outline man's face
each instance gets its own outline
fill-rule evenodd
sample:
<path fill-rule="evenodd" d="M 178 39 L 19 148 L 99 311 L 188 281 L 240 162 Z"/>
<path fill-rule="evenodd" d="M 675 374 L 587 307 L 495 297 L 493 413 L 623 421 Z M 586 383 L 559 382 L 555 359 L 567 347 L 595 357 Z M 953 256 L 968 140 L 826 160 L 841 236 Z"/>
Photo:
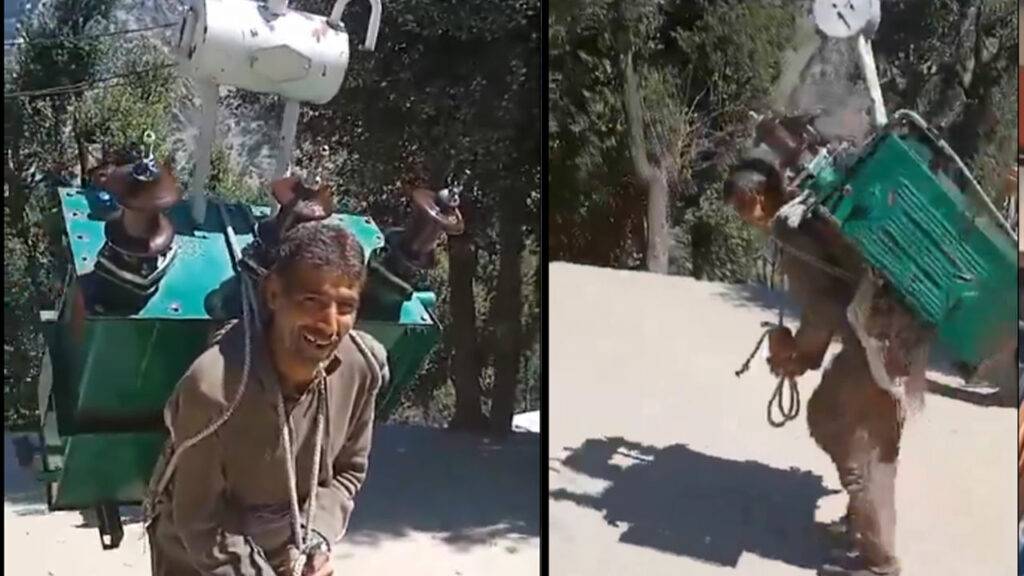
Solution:
<path fill-rule="evenodd" d="M 289 358 L 303 365 L 316 364 L 328 359 L 337 347 L 340 341 L 352 328 L 355 322 L 361 287 L 356 281 L 336 273 L 300 263 L 281 275 L 276 271 L 268 277 L 266 289 L 267 304 L 272 313 L 274 335 L 272 342 L 283 347 Z"/>
<path fill-rule="evenodd" d="M 766 210 L 763 195 L 758 193 L 753 192 L 745 188 L 741 188 L 734 193 L 730 199 L 729 202 L 740 218 L 750 225 L 764 229 L 768 227 L 771 219 Z"/>

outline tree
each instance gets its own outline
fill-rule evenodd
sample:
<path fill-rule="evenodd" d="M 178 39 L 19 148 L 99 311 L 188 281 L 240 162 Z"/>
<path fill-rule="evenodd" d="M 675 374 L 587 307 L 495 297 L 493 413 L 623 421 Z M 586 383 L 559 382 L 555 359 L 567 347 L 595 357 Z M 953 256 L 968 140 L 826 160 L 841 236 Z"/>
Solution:
<path fill-rule="evenodd" d="M 446 381 L 448 372 L 455 390 L 455 404 L 449 422 L 452 427 L 507 433 L 521 380 L 522 359 L 538 331 L 536 306 L 524 315 L 524 283 L 523 256 L 528 246 L 539 246 L 537 223 L 542 155 L 540 125 L 541 5 L 535 0 L 500 1 L 494 0 L 449 1 L 401 0 L 386 9 L 376 52 L 366 57 L 354 57 L 339 97 L 323 107 L 310 107 L 301 120 L 298 156 L 311 156 L 324 144 L 335 152 L 326 170 L 329 180 L 342 183 L 340 193 L 365 208 L 380 222 L 402 222 L 405 204 L 399 193 L 402 181 L 415 181 L 437 189 L 448 175 L 470 172 L 460 206 L 467 226 L 464 236 L 448 239 L 446 264 L 448 276 L 441 288 L 442 319 L 447 321 L 444 344 L 431 365 L 445 364 L 449 370 L 426 369 L 424 376 Z M 361 29 L 367 15 L 362 6 L 354 6 L 344 17 L 352 30 Z M 296 3 L 299 8 L 323 15 L 334 2 L 310 1 Z M 437 390 L 442 384 L 420 381 L 420 385 Z"/>
<path fill-rule="evenodd" d="M 1018 3 L 1007 0 L 940 0 L 936 2 L 920 0 L 905 0 L 884 5 L 882 20 L 874 45 L 877 55 L 883 91 L 890 109 L 913 108 L 937 128 L 951 146 L 972 169 L 982 169 L 986 188 L 993 192 L 1000 190 L 1005 173 L 1013 164 L 1011 133 L 1016 132 L 1015 112 L 1009 105 L 1016 97 L 1015 80 L 1018 42 L 1017 19 Z M 993 153 L 1000 158 L 998 170 L 991 165 Z M 927 10 L 928 18 L 921 18 L 921 10 Z"/>
<path fill-rule="evenodd" d="M 726 167 L 750 129 L 748 110 L 765 110 L 795 21 L 796 9 L 786 3 L 717 1 L 655 3 L 581 2 L 566 0 L 551 5 L 550 238 L 553 257 L 604 265 L 635 267 L 642 253 L 649 269 L 664 269 L 727 280 L 745 279 L 753 244 L 748 232 L 730 219 L 717 201 L 704 199 L 718 190 Z M 670 228 L 674 228 L 675 246 L 669 249 Z"/>
<path fill-rule="evenodd" d="M 176 93 L 176 83 L 166 70 L 134 75 L 130 82 L 99 86 L 54 95 L 5 98 L 4 131 L 5 252 L 4 357 L 5 422 L 12 426 L 29 420 L 35 409 L 34 388 L 43 347 L 39 330 L 38 311 L 51 306 L 60 287 L 63 252 L 59 217 L 56 211 L 54 186 L 80 183 L 104 156 L 138 150 L 146 129 L 166 137 L 170 108 Z M 107 29 L 118 2 L 111 0 L 62 1 L 46 3 L 21 30 L 25 43 L 18 47 L 11 68 L 5 68 L 5 88 L 9 91 L 36 91 L 72 85 L 86 85 L 108 76 L 147 69 L 167 62 L 160 47 L 143 38 L 80 38 Z M 167 153 L 164 146 L 157 153 Z"/>

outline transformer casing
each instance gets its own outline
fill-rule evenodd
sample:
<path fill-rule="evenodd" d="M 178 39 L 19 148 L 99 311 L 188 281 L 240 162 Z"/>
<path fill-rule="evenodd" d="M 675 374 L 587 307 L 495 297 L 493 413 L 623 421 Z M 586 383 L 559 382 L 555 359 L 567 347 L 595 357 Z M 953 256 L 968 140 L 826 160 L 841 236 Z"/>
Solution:
<path fill-rule="evenodd" d="M 273 14 L 264 6 L 248 0 L 195 0 L 182 22 L 176 49 L 182 72 L 186 76 L 257 92 L 276 94 L 288 99 L 317 104 L 326 103 L 336 95 L 343 81 L 350 57 L 349 35 L 341 24 L 330 26 L 326 17 L 293 10 L 277 15 Z"/>
<path fill-rule="evenodd" d="M 969 192 L 943 169 L 952 160 L 931 135 L 910 125 L 909 130 L 895 125 L 880 132 L 860 150 L 853 161 L 820 161 L 812 165 L 813 176 L 803 184 L 814 193 L 815 200 L 873 267 L 880 272 L 918 317 L 936 328 L 939 343 L 964 365 L 975 367 L 996 354 L 1014 335 L 1017 316 L 1017 243 L 980 199 Z"/>
<path fill-rule="evenodd" d="M 140 503 L 166 436 L 162 415 L 163 407 L 183 373 L 207 347 L 213 331 L 238 314 L 238 280 L 220 210 L 210 210 L 203 225 L 193 224 L 188 205 L 181 201 L 167 213 L 176 231 L 177 256 L 155 294 L 139 309 L 130 312 L 101 310 L 97 296 L 104 286 L 93 268 L 104 239 L 104 224 L 118 209 L 107 194 L 92 189 L 64 188 L 59 193 L 69 256 L 73 262 L 63 295 L 55 310 L 43 312 L 47 351 L 38 391 L 44 453 L 43 470 L 50 509 L 82 509 L 105 505 Z M 363 307 L 356 327 L 371 334 L 388 349 L 391 380 L 378 397 L 377 420 L 385 420 L 397 406 L 402 392 L 411 382 L 438 339 L 440 330 L 432 309 L 436 298 L 432 292 L 414 292 L 388 306 Z M 384 248 L 384 237 L 372 219 L 358 215 L 336 214 L 329 219 L 344 226 L 362 243 L 368 263 Z M 256 222 L 269 214 L 269 208 L 234 203 L 226 207 L 240 249 L 252 241 Z M 380 291 L 371 284 L 364 292 Z"/>

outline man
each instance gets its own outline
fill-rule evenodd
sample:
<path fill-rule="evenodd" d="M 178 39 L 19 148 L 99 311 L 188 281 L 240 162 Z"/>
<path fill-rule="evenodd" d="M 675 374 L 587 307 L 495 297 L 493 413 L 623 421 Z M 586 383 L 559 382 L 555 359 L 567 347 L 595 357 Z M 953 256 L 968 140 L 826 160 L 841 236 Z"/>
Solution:
<path fill-rule="evenodd" d="M 867 269 L 860 255 L 822 219 L 805 218 L 794 228 L 777 215 L 785 202 L 779 173 L 755 162 L 734 170 L 725 184 L 725 199 L 745 222 L 771 234 L 781 247 L 781 267 L 788 280 L 789 291 L 802 309 L 799 328 L 794 336 L 787 328 L 775 329 L 769 336 L 769 365 L 775 375 L 795 377 L 820 367 L 834 336 L 842 341 L 842 348 L 823 373 L 821 382 L 808 403 L 807 416 L 811 435 L 836 465 L 841 482 L 849 497 L 848 512 L 839 528 L 846 550 L 820 569 L 819 573 L 862 576 L 899 574 L 900 568 L 895 553 L 895 474 L 905 406 L 922 401 L 929 335 L 891 298 L 876 296 L 869 311 L 868 338 L 888 342 L 883 364 L 889 378 L 900 380 L 904 392 L 899 395 L 878 385 L 862 341 L 846 315 Z"/>
<path fill-rule="evenodd" d="M 153 574 L 162 576 L 209 575 L 291 575 L 301 557 L 306 560 L 303 575 L 327 576 L 334 573 L 330 561 L 331 546 L 345 534 L 355 497 L 366 477 L 376 394 L 387 378 L 386 352 L 374 339 L 353 330 L 365 276 L 363 252 L 357 240 L 344 229 L 321 222 L 307 222 L 290 229 L 282 239 L 270 270 L 259 287 L 260 307 L 267 316 L 248 333 L 244 322 L 238 322 L 191 365 L 166 406 L 165 417 L 171 433 L 170 450 L 177 453 L 166 489 L 157 491 L 149 527 Z M 243 384 L 247 344 L 250 348 L 248 376 Z M 169 463 L 165 457 L 158 466 L 156 478 Z M 296 539 L 308 539 L 300 551 Z M 315 493 L 315 506 L 308 504 Z"/>

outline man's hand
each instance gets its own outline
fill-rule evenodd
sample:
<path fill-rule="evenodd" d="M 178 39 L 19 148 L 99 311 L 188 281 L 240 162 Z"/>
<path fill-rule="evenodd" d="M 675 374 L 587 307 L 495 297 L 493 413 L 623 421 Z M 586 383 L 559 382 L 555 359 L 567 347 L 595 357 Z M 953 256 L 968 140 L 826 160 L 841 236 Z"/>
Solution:
<path fill-rule="evenodd" d="M 788 328 L 781 326 L 772 330 L 768 335 L 769 351 L 768 363 L 772 374 L 777 376 L 794 377 L 802 375 L 808 369 L 799 354 L 796 339 Z"/>
<path fill-rule="evenodd" d="M 330 562 L 330 556 L 324 552 L 317 552 L 307 563 L 303 572 L 303 576 L 331 576 L 335 573 Z"/>

